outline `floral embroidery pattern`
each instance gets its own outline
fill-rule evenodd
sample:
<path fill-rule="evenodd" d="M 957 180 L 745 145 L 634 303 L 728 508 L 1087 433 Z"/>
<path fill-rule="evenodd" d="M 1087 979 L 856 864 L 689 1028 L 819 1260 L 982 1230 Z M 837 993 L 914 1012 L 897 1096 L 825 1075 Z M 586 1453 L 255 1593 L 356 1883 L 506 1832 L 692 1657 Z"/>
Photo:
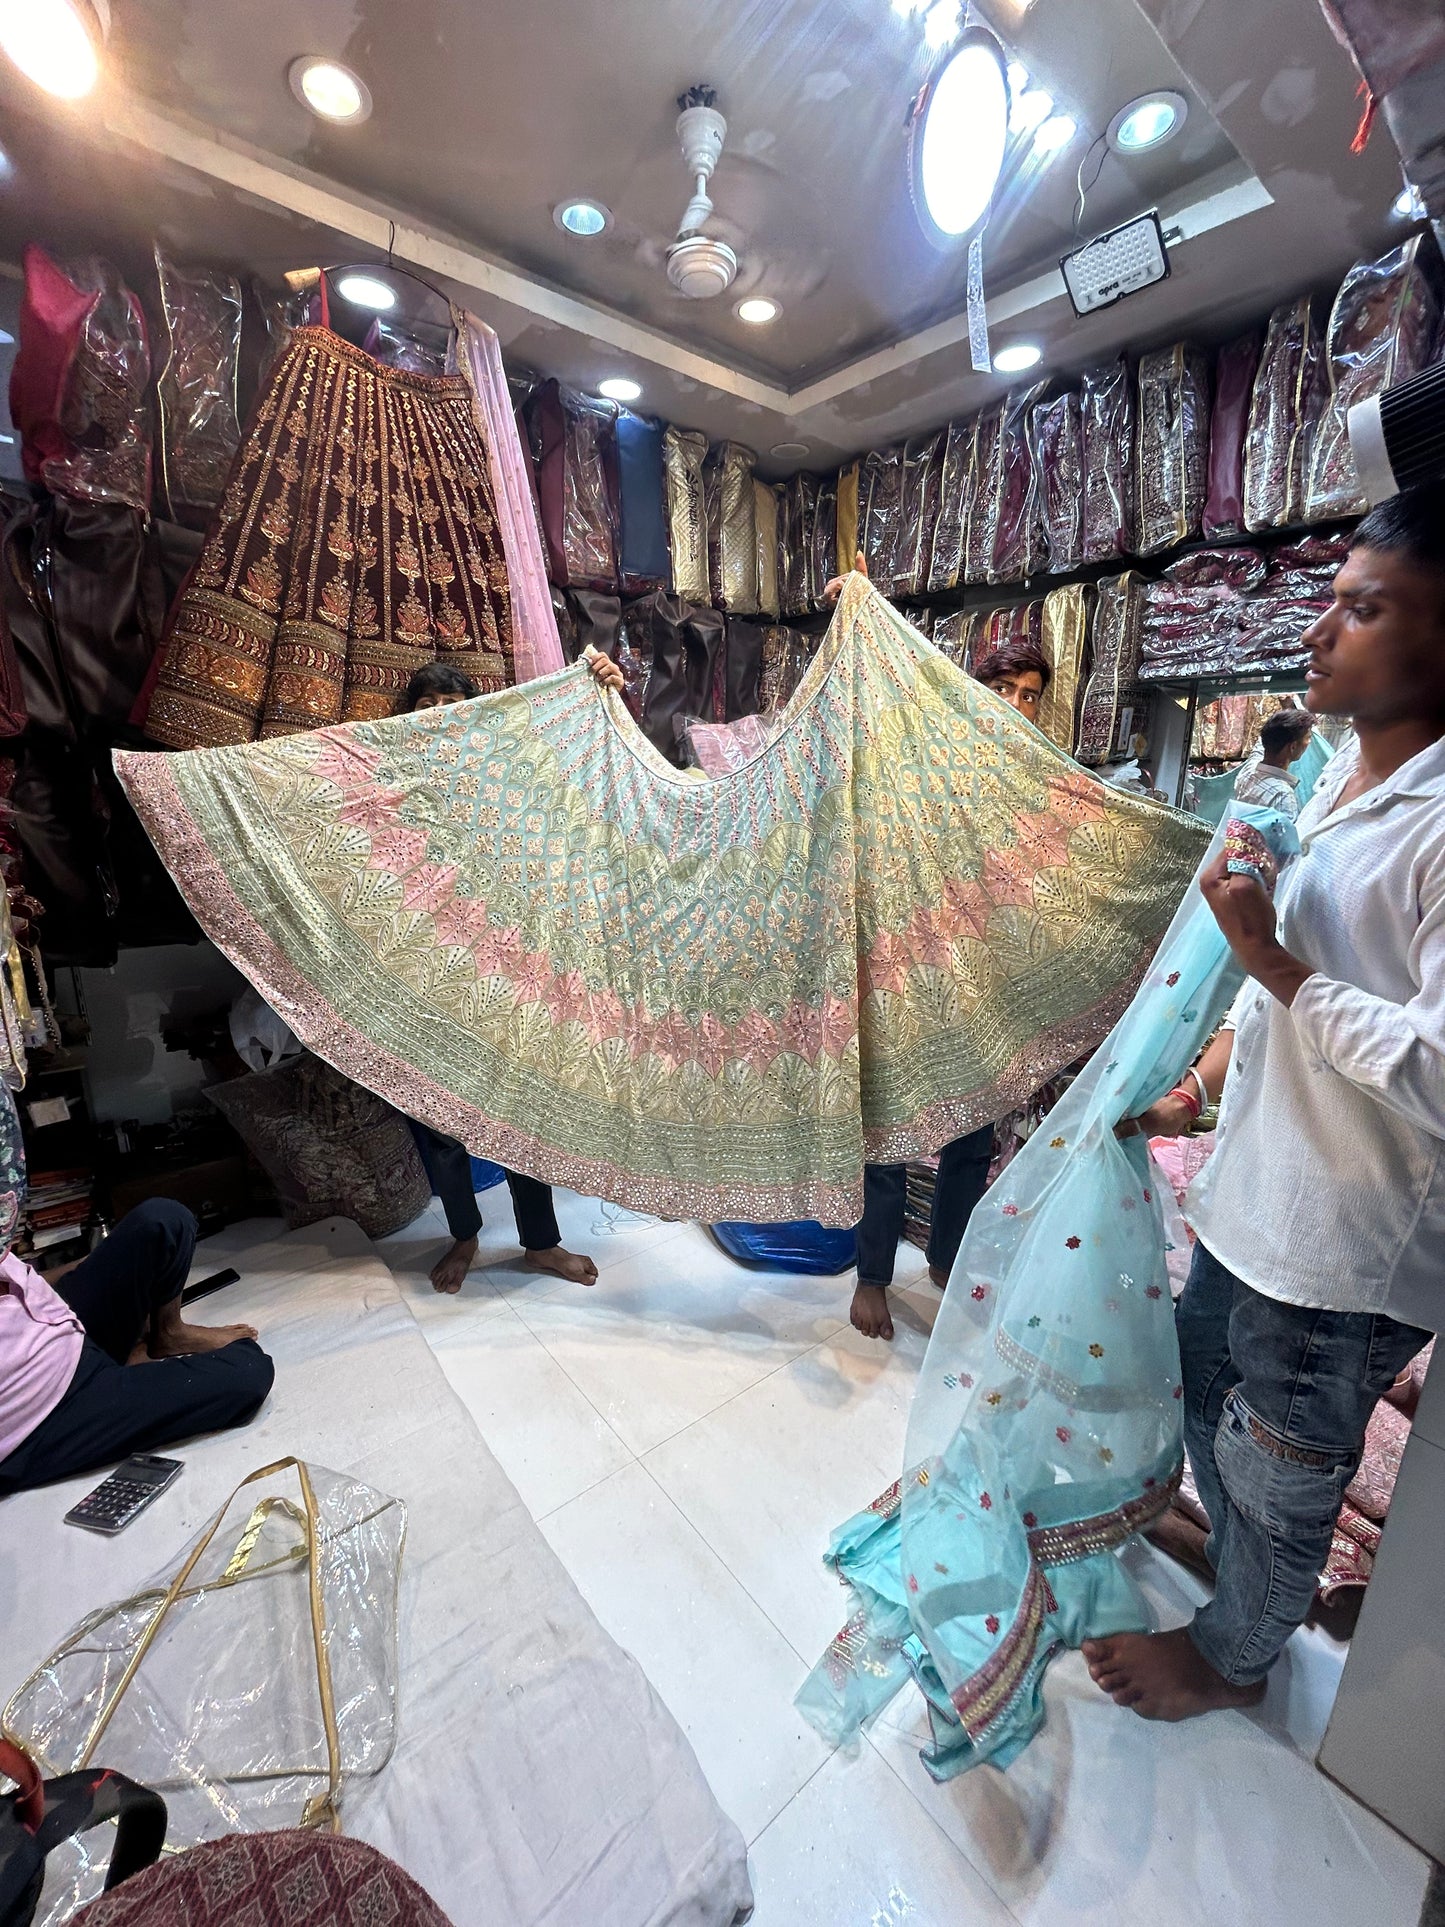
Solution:
<path fill-rule="evenodd" d="M 1172 988 L 1176 986 L 1180 979 L 1180 974 L 1177 970 L 1169 974 L 1166 979 L 1166 986 Z"/>
<path fill-rule="evenodd" d="M 1104 1347 L 1100 1344 L 1096 1342 L 1090 1344 L 1088 1348 L 1090 1356 L 1096 1359 L 1100 1358 L 1104 1356 Z"/>
<path fill-rule="evenodd" d="M 1024 1525 L 1031 1530 L 1035 1528 L 1038 1522 L 1035 1514 L 1030 1511 L 1022 1515 Z"/>
<path fill-rule="evenodd" d="M 1099 1450 L 1099 1456 L 1102 1462 L 1106 1464 L 1112 1463 L 1114 1456 L 1113 1450 L 1107 1447 L 1101 1447 Z"/>
<path fill-rule="evenodd" d="M 1056 1430 L 1056 1437 L 1061 1443 L 1066 1445 L 1071 1442 L 1072 1435 L 1070 1431 L 1067 1427 L 1059 1426 Z"/>
<path fill-rule="evenodd" d="M 1146 1287 L 1145 1296 L 1150 1300 L 1157 1300 L 1161 1298 L 1162 1294 L 1162 1288 L 1156 1284 Z"/>
<path fill-rule="evenodd" d="M 1027 1322 L 1028 1329 L 1037 1329 L 1041 1324 L 1041 1317 L 1037 1314 L 1033 1314 Z"/>
<path fill-rule="evenodd" d="M 1006 1203 L 1001 1207 L 1003 1215 L 1013 1217 L 1018 1215 L 1019 1209 L 1017 1203 Z"/>
<path fill-rule="evenodd" d="M 1064 1148 L 1066 1141 L 1064 1137 L 1060 1136 L 1053 1138 L 1050 1142 L 1050 1148 L 1055 1149 Z"/>
<path fill-rule="evenodd" d="M 983 1302 L 987 1295 L 986 1287 L 981 1284 L 973 1286 L 971 1294 L 972 1299 L 978 1302 Z"/>
<path fill-rule="evenodd" d="M 989 1493 L 986 1491 L 980 1495 L 979 1504 L 983 1510 L 988 1511 L 992 1509 L 993 1502 Z"/>
<path fill-rule="evenodd" d="M 998 1633 L 1000 1625 L 999 1618 L 993 1614 L 986 1615 L 985 1624 L 987 1630 L 990 1635 L 994 1635 Z"/>
<path fill-rule="evenodd" d="M 1080 1248 L 1081 1242 L 1080 1238 L 1076 1235 L 1072 1235 L 1065 1240 L 1068 1250 L 1076 1250 Z"/>

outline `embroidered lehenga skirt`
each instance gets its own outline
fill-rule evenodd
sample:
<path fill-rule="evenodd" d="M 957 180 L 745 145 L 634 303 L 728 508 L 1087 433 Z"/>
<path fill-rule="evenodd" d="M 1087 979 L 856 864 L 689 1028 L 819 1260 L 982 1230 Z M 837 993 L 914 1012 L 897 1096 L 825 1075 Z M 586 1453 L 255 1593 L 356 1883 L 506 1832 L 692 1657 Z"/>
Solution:
<path fill-rule="evenodd" d="M 465 380 L 389 369 L 324 328 L 304 328 L 295 333 L 254 415 L 197 566 L 173 610 L 146 725 L 150 737 L 171 748 L 224 745 L 390 714 L 416 667 L 437 659 L 453 663 L 488 693 L 512 682 L 509 590 L 484 442 Z"/>

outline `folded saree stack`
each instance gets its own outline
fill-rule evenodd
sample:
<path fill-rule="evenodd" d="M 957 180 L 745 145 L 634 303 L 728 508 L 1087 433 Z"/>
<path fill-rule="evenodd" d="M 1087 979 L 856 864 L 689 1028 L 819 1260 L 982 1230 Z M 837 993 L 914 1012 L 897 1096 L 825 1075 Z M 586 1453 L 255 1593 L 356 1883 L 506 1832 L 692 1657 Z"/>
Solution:
<path fill-rule="evenodd" d="M 324 328 L 306 327 L 293 334 L 245 436 L 196 569 L 172 612 L 146 725 L 149 736 L 173 749 L 228 744 L 390 713 L 415 667 L 437 658 L 454 663 L 486 691 L 511 682 L 510 597 L 486 451 L 466 381 L 388 369 Z"/>
<path fill-rule="evenodd" d="M 1102 1035 L 1124 1005 L 1192 871 L 1202 835 L 1194 822 L 1105 787 L 929 646 L 856 575 L 773 743 L 720 783 L 668 766 L 581 666 L 475 703 L 182 757 L 120 755 L 116 765 L 145 825 L 207 932 L 312 1050 L 415 1116 L 524 1172 L 676 1218 L 857 1221 L 864 1159 L 904 1160 L 1004 1112 Z"/>

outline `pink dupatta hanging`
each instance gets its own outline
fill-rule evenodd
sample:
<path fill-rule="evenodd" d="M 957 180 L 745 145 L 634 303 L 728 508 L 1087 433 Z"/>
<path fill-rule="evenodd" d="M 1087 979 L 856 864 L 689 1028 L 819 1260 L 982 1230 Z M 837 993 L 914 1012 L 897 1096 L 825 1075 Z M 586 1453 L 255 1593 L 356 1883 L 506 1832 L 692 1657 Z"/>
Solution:
<path fill-rule="evenodd" d="M 520 684 L 564 668 L 565 662 L 549 588 L 529 473 L 508 391 L 497 334 L 469 311 L 453 310 L 457 333 L 457 364 L 472 393 L 479 427 L 487 445 L 496 512 L 511 589 L 515 681 Z"/>

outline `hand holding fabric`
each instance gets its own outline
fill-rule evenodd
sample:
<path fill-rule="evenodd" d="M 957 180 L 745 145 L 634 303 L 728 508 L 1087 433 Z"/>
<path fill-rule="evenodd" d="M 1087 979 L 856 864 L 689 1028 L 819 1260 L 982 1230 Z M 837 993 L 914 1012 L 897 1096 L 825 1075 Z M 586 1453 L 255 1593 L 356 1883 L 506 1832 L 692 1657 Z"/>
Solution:
<path fill-rule="evenodd" d="M 837 603 L 847 578 L 843 574 L 830 579 L 825 585 L 822 595 L 823 606 L 833 608 Z M 860 574 L 866 579 L 868 575 L 866 557 L 860 549 L 855 556 L 854 571 Z"/>

